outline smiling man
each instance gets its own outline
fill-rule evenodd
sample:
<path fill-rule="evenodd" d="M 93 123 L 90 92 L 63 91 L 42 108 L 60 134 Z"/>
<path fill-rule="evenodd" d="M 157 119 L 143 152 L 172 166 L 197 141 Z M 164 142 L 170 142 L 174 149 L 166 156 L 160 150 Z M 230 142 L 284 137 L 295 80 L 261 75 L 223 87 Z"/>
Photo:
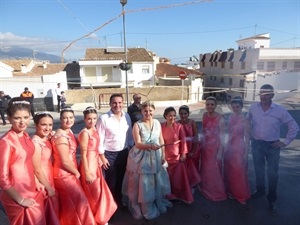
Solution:
<path fill-rule="evenodd" d="M 290 144 L 296 136 L 299 128 L 296 122 L 288 112 L 286 109 L 272 102 L 272 98 L 274 97 L 274 87 L 268 84 L 264 84 L 260 89 L 260 102 L 252 104 L 247 115 L 252 127 L 251 128 L 251 145 L 256 178 L 256 192 L 252 194 L 252 198 L 257 198 L 265 195 L 265 164 L 267 163 L 268 186 L 269 190 L 267 197 L 269 204 L 271 210 L 275 209 L 276 205 L 277 195 L 278 171 L 279 167 L 280 149 Z M 280 139 L 280 126 L 285 125 L 289 128 L 286 137 L 282 142 Z"/>

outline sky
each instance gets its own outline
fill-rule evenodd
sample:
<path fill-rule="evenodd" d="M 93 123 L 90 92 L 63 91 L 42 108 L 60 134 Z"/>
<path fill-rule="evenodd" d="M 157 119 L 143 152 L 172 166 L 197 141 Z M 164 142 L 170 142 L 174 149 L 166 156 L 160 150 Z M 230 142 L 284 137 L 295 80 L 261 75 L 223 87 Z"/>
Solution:
<path fill-rule="evenodd" d="M 126 44 L 127 48 L 142 47 L 153 52 L 158 56 L 170 59 L 172 64 L 186 63 L 192 55 L 199 59 L 199 54 L 209 53 L 219 50 L 225 51 L 229 48 L 237 49 L 237 40 L 265 33 L 270 33 L 271 43 L 271 48 L 289 48 L 300 47 L 300 0 L 204 0 L 200 1 L 174 0 L 129 0 L 124 7 L 125 13 L 125 32 Z M 0 0 L 0 48 L 4 50 L 12 46 L 26 47 L 31 49 L 61 56 L 68 60 L 76 60 L 83 58 L 87 48 L 119 47 L 124 45 L 122 6 L 119 0 Z"/>

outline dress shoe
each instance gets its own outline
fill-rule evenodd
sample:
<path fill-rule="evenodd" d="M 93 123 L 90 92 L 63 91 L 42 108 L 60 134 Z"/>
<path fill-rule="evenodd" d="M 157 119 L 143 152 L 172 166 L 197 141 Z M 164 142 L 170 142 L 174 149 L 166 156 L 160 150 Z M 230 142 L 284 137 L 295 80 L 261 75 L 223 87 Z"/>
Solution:
<path fill-rule="evenodd" d="M 253 199 L 261 197 L 265 195 L 265 192 L 263 191 L 258 191 L 254 192 L 252 195 L 251 193 L 251 198 Z"/>
<path fill-rule="evenodd" d="M 277 206 L 276 202 L 274 201 L 269 201 L 269 206 L 270 210 L 275 210 Z"/>

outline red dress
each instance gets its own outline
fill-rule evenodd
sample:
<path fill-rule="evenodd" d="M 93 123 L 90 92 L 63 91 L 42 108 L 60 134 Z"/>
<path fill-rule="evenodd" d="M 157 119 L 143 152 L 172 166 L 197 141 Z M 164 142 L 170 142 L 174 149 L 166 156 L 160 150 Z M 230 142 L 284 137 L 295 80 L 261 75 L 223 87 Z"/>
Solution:
<path fill-rule="evenodd" d="M 53 173 L 55 188 L 58 193 L 60 205 L 60 221 L 62 225 L 95 225 L 95 220 L 88 201 L 82 188 L 79 180 L 75 176 L 75 175 L 65 170 L 61 160 L 59 151 L 58 151 L 54 142 L 58 138 L 67 138 L 69 145 L 69 158 L 77 169 L 76 153 L 77 143 L 74 134 L 70 132 L 71 133 L 66 134 L 62 134 L 54 135 L 52 139 L 53 151 L 54 164 L 53 165 Z"/>
<path fill-rule="evenodd" d="M 52 154 L 52 147 L 50 141 L 45 142 L 41 140 L 33 137 L 32 141 L 40 145 L 41 149 L 42 149 L 41 154 L 41 168 L 47 179 L 52 188 L 55 189 L 54 186 L 53 175 Z M 47 224 L 52 225 L 58 225 L 60 224 L 59 219 L 59 203 L 57 193 L 54 196 L 50 197 L 46 195 L 44 196 L 45 206 L 45 213 Z"/>
<path fill-rule="evenodd" d="M 245 117 L 241 114 L 232 114 L 229 119 L 228 126 L 228 140 L 224 154 L 224 180 L 227 194 L 232 196 L 238 201 L 244 204 L 246 200 L 250 198 L 250 191 L 247 170 L 248 172 L 248 164 L 246 158 L 244 158 L 245 154 L 245 140 L 244 123 Z"/>
<path fill-rule="evenodd" d="M 215 117 L 210 117 L 205 113 L 202 120 L 203 126 L 202 133 L 203 131 L 203 145 L 201 157 L 201 162 L 200 175 L 202 180 L 200 185 L 201 189 L 200 190 L 205 197 L 210 200 L 215 201 L 221 201 L 227 198 L 223 181 L 222 172 L 222 161 L 217 160 L 217 155 L 220 145 L 220 139 L 219 122 L 222 115 L 213 116 Z"/>
<path fill-rule="evenodd" d="M 192 192 L 187 173 L 186 165 L 184 162 L 180 162 L 180 154 L 186 153 L 188 152 L 186 143 L 185 141 L 186 137 L 184 129 L 182 125 L 178 123 L 174 123 L 170 128 L 166 123 L 162 123 L 162 132 L 165 144 L 165 157 L 168 164 L 167 170 L 169 175 L 171 186 L 171 193 L 168 197 L 170 200 L 177 199 L 187 203 L 192 203 L 194 200 Z M 173 144 L 173 143 L 180 141 L 179 143 Z"/>
<path fill-rule="evenodd" d="M 1 151 L 0 158 L 0 188 L 2 189 L 1 196 L 1 201 L 4 207 L 11 225 L 45 225 L 46 223 L 44 212 L 44 204 L 43 195 L 37 191 L 36 186 L 32 161 L 32 157 L 34 152 L 34 145 L 27 133 L 24 132 L 22 137 L 19 137 L 18 134 L 11 129 L 0 139 L 0 147 Z M 4 190 L 12 188 L 13 186 L 20 194 L 24 198 L 33 198 L 36 202 L 33 206 L 26 208 L 20 205 L 10 198 Z"/>
<path fill-rule="evenodd" d="M 188 176 L 191 187 L 193 187 L 200 183 L 201 180 L 200 175 L 199 169 L 200 151 L 200 146 L 198 142 L 195 142 L 195 138 L 198 138 L 198 134 L 194 134 L 193 131 L 192 120 L 189 120 L 187 124 L 182 124 L 184 128 L 187 138 L 187 143 L 188 153 L 192 152 L 193 145 L 196 145 L 195 151 L 193 155 L 191 156 L 187 156 L 186 163 Z"/>
<path fill-rule="evenodd" d="M 95 129 L 91 136 L 88 131 L 85 129 L 80 132 L 79 138 L 82 132 L 87 132 L 89 136 L 88 146 L 87 151 L 87 160 L 90 173 L 94 177 L 98 177 L 91 184 L 87 184 L 83 164 L 80 165 L 81 183 L 88 200 L 94 216 L 95 220 L 98 224 L 103 224 L 107 223 L 116 210 L 117 206 L 111 193 L 107 185 L 102 173 L 101 164 L 98 151 L 98 147 L 100 138 L 96 130 Z"/>

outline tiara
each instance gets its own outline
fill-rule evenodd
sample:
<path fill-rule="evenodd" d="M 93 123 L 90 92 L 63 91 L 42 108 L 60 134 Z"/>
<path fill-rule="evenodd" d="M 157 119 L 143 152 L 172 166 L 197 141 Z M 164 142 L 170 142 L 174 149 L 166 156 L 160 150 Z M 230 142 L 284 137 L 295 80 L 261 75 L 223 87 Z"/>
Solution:
<path fill-rule="evenodd" d="M 38 112 L 34 115 L 51 115 L 49 112 L 45 111 L 43 112 Z"/>
<path fill-rule="evenodd" d="M 61 112 L 66 111 L 73 111 L 71 107 L 66 107 L 62 109 L 61 108 Z"/>
<path fill-rule="evenodd" d="M 92 111 L 93 110 L 97 110 L 95 108 L 91 106 L 92 107 L 88 107 L 82 112 Z"/>
<path fill-rule="evenodd" d="M 24 104 L 29 105 L 31 104 L 27 101 L 23 100 L 24 101 L 16 101 L 12 102 L 13 105 L 18 104 Z"/>

